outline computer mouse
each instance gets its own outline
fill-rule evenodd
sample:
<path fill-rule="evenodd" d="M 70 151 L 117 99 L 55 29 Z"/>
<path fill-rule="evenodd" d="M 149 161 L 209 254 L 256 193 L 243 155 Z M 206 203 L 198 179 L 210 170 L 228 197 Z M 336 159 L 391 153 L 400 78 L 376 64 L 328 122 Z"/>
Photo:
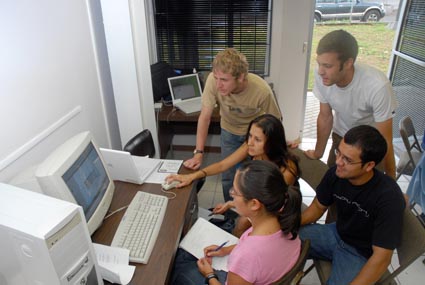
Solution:
<path fill-rule="evenodd" d="M 181 181 L 173 180 L 175 181 L 171 181 L 170 183 L 165 182 L 162 184 L 162 188 L 165 190 L 169 190 L 175 188 L 177 184 L 178 185 L 180 182 Z"/>

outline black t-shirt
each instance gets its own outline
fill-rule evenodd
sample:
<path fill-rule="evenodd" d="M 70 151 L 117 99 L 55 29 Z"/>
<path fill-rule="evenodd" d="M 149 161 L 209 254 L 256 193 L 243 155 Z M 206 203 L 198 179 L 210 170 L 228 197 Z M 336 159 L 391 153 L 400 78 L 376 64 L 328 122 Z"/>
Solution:
<path fill-rule="evenodd" d="M 336 224 L 338 232 L 343 241 L 353 246 L 364 256 L 368 259 L 372 254 L 372 245 L 392 250 L 396 248 L 400 241 L 401 236 L 403 212 L 405 207 L 404 197 L 398 185 L 393 179 L 374 169 L 374 176 L 366 183 L 360 186 L 353 185 L 346 179 L 338 178 L 335 173 L 336 166 L 328 170 L 317 189 L 317 196 L 318 200 L 322 205 L 329 206 L 335 202 L 337 211 L 337 220 Z"/>

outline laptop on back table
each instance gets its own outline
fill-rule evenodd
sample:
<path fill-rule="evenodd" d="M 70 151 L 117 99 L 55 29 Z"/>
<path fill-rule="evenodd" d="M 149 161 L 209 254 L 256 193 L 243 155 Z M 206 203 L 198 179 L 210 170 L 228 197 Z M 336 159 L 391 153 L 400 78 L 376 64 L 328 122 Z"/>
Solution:
<path fill-rule="evenodd" d="M 198 74 L 194 73 L 196 74 L 191 74 L 173 77 L 169 77 L 168 80 L 171 95 L 172 99 L 173 105 L 178 108 L 182 111 L 187 114 L 201 111 L 201 100 L 202 92 Z"/>

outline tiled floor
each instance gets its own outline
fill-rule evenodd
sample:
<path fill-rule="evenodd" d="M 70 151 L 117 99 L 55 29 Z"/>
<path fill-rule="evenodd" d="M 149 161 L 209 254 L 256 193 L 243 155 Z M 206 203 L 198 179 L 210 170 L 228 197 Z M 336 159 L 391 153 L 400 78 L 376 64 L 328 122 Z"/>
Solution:
<path fill-rule="evenodd" d="M 205 208 L 209 208 L 215 206 L 216 204 L 224 201 L 222 193 L 221 180 L 221 175 L 217 175 L 208 177 L 202 189 L 198 194 L 199 206 Z M 301 149 L 310 149 L 314 148 L 316 139 L 315 121 L 317 117 L 317 113 L 319 108 L 318 103 L 311 93 L 307 97 L 307 103 L 305 123 L 304 137 L 300 146 Z M 423 258 L 419 258 L 404 271 L 398 275 L 396 280 L 398 284 L 405 285 L 416 285 L 423 284 L 425 276 L 425 266 L 422 262 Z M 301 183 L 301 191 L 303 195 L 303 203 L 310 204 L 314 197 L 315 192 L 306 183 Z M 315 269 L 313 270 L 302 279 L 301 285 L 320 285 Z M 205 166 L 220 160 L 220 155 L 217 153 L 206 153 L 203 165 Z M 191 152 L 184 152 L 174 150 L 172 159 L 187 159 L 192 156 Z M 403 191 L 406 191 L 410 178 L 403 176 L 397 181 Z M 392 266 L 398 266 L 397 253 L 394 253 Z M 330 146 L 329 142 L 325 153 L 328 153 Z M 307 261 L 307 266 L 311 265 L 311 261 Z M 328 157 L 323 157 L 322 160 L 326 161 Z"/>

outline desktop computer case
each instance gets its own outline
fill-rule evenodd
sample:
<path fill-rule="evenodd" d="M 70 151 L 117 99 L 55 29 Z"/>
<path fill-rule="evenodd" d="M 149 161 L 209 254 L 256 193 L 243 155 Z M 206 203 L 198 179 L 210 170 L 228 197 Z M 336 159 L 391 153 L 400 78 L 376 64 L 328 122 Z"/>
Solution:
<path fill-rule="evenodd" d="M 0 263 L 0 285 L 14 285 L 35 284 L 40 285 L 67 284 L 92 285 L 103 284 L 96 258 L 89 234 L 86 222 L 81 207 L 74 204 L 5 184 L 0 184 L 0 250 L 1 254 Z"/>

